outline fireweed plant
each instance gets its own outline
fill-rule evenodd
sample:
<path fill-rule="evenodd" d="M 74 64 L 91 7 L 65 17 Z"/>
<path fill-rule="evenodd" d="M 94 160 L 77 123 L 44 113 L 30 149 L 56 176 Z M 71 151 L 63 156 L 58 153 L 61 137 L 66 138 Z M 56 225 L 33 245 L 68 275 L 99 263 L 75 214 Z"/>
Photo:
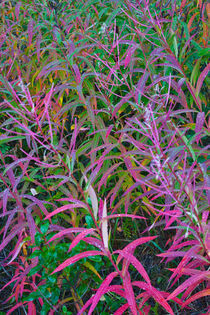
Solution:
<path fill-rule="evenodd" d="M 209 153 L 208 82 L 208 27 L 210 7 L 205 1 L 110 0 L 52 1 L 48 0 L 14 1 L 3 0 L 0 4 L 1 23 L 0 30 L 1 63 L 0 68 L 0 207 L 0 252 L 1 314 L 172 314 L 207 314 L 210 286 L 209 173 Z"/>

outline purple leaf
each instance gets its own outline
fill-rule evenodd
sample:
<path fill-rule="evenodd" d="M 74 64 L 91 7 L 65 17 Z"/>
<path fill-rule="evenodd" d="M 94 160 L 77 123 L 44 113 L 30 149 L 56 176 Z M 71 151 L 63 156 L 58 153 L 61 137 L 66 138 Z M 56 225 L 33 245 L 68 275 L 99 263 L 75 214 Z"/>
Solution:
<path fill-rule="evenodd" d="M 208 64 L 204 70 L 203 70 L 198 79 L 196 87 L 196 94 L 197 96 L 200 92 L 200 90 L 202 86 L 204 80 L 208 74 L 208 73 L 210 69 L 210 64 Z"/>
<path fill-rule="evenodd" d="M 196 119 L 196 123 L 195 132 L 198 133 L 202 130 L 205 119 L 205 113 L 203 112 L 199 112 L 197 115 Z M 196 138 L 197 144 L 200 138 L 200 135 L 197 135 Z"/>
<path fill-rule="evenodd" d="M 0 251 L 15 237 L 18 233 L 24 229 L 27 225 L 27 224 L 23 222 L 18 224 L 12 229 L 12 231 L 10 233 L 3 241 L 0 245 Z"/>

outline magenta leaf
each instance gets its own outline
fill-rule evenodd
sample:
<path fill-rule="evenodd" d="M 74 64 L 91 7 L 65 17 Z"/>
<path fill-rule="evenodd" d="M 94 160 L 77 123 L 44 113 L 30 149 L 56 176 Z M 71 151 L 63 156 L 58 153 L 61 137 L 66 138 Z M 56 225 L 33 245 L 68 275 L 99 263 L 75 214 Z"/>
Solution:
<path fill-rule="evenodd" d="M 193 285 L 191 284 L 196 284 L 200 282 L 200 280 L 208 280 L 210 276 L 210 271 L 201 271 L 200 274 L 191 276 L 190 278 L 185 281 L 176 289 L 168 296 L 167 300 L 173 299 L 175 297 L 182 292 L 188 288 L 188 286 Z"/>
<path fill-rule="evenodd" d="M 102 255 L 104 256 L 105 254 L 103 252 L 95 251 L 88 251 L 81 253 L 74 256 L 68 259 L 56 268 L 51 274 L 53 274 L 64 269 L 65 267 L 69 266 L 74 263 L 84 258 L 91 256 Z"/>
<path fill-rule="evenodd" d="M 135 267 L 145 280 L 146 282 L 150 284 L 151 283 L 148 275 L 142 264 L 141 264 L 137 258 L 127 251 L 128 250 L 122 249 L 124 250 L 118 250 L 113 252 L 113 254 L 118 253 L 120 254 L 120 258 L 124 257 L 125 259 Z"/>
<path fill-rule="evenodd" d="M 210 289 L 205 289 L 197 293 L 192 296 L 187 300 L 183 303 L 183 307 L 185 307 L 189 304 L 200 298 L 204 297 L 205 296 L 210 296 Z"/>
<path fill-rule="evenodd" d="M 123 286 L 125 291 L 125 295 L 128 303 L 133 315 L 137 315 L 138 314 L 137 311 L 136 302 L 134 293 L 133 288 L 131 283 L 130 274 L 128 273 L 126 273 L 125 277 L 123 279 Z"/>
<path fill-rule="evenodd" d="M 69 248 L 68 252 L 70 252 L 72 249 L 73 248 L 82 240 L 88 235 L 90 234 L 94 234 L 95 233 L 95 229 L 91 228 L 93 229 L 86 229 L 80 233 L 80 234 L 76 236 L 74 240 L 72 242 Z"/>
<path fill-rule="evenodd" d="M 81 203 L 77 203 L 79 204 L 71 204 L 65 205 L 59 208 L 58 208 L 51 213 L 46 216 L 45 219 L 45 220 L 48 219 L 53 216 L 57 214 L 66 210 L 69 210 L 74 212 L 74 209 L 77 208 L 86 208 L 87 210 L 87 206 Z"/>
<path fill-rule="evenodd" d="M 208 64 L 204 70 L 203 70 L 198 79 L 196 87 L 196 94 L 198 95 L 200 92 L 200 90 L 202 86 L 204 80 L 208 74 L 208 73 L 210 69 L 210 64 Z"/>
<path fill-rule="evenodd" d="M 136 281 L 132 283 L 133 286 L 137 286 L 142 289 L 144 290 L 160 304 L 172 315 L 174 314 L 173 311 L 170 306 L 165 299 L 162 294 L 158 290 L 144 282 L 138 281 Z"/>
<path fill-rule="evenodd" d="M 55 235 L 51 238 L 49 239 L 48 243 L 54 240 L 62 237 L 69 234 L 74 233 L 82 232 L 83 231 L 87 229 L 83 228 L 68 228 L 70 229 L 65 229 L 61 231 Z"/>
<path fill-rule="evenodd" d="M 96 307 L 101 297 L 109 286 L 113 279 L 118 276 L 118 273 L 116 272 L 111 272 L 113 273 L 109 274 L 98 289 L 94 297 L 93 298 L 92 304 L 88 313 L 88 315 L 92 314 L 92 313 Z"/>

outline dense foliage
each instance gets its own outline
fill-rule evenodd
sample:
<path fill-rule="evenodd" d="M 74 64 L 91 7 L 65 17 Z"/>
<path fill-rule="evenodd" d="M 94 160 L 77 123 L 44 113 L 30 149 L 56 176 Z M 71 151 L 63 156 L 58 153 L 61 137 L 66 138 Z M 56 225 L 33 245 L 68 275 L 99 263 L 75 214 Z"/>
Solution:
<path fill-rule="evenodd" d="M 0 252 L 1 314 L 135 314 L 207 314 L 210 285 L 209 175 L 208 83 L 209 79 L 208 20 L 210 16 L 210 5 L 203 0 L 177 0 L 173 1 L 143 0 L 87 0 L 73 1 L 27 0 L 13 1 L 3 0 L 0 4 L 0 57 L 0 208 Z"/>

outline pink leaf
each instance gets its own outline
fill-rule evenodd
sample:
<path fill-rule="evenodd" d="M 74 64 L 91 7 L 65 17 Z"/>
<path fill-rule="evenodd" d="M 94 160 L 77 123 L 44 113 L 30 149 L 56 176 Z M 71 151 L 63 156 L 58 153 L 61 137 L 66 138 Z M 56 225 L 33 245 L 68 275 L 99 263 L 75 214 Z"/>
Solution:
<path fill-rule="evenodd" d="M 210 276 L 210 271 L 201 272 L 201 273 L 197 275 L 195 275 L 191 277 L 185 281 L 176 289 L 168 296 L 167 300 L 173 299 L 175 297 L 186 289 L 190 286 L 190 285 L 198 283 L 201 280 L 208 280 L 208 279 Z"/>
<path fill-rule="evenodd" d="M 15 250 L 14 254 L 12 258 L 8 263 L 8 265 L 12 263 L 13 260 L 14 262 L 14 260 L 18 255 L 22 247 L 25 242 L 24 240 L 23 242 L 21 242 Z"/>
<path fill-rule="evenodd" d="M 149 293 L 150 296 L 152 297 L 161 305 L 172 315 L 174 314 L 173 311 L 170 306 L 160 292 L 156 289 L 150 285 L 141 281 L 136 281 L 132 283 L 134 285 L 132 286 L 137 286 L 142 289 Z"/>
<path fill-rule="evenodd" d="M 21 2 L 18 2 L 15 7 L 15 13 L 17 21 L 19 21 L 19 14 L 20 10 Z"/>
<path fill-rule="evenodd" d="M 25 195 L 21 195 L 22 198 L 26 198 L 31 200 L 36 204 L 37 204 L 42 211 L 46 216 L 49 214 L 46 208 L 43 203 L 43 201 L 42 201 L 37 198 L 36 197 L 24 194 Z"/>
<path fill-rule="evenodd" d="M 42 38 L 42 37 L 41 33 L 39 33 L 36 40 L 36 45 L 37 57 L 39 63 L 40 61 L 40 45 Z"/>
<path fill-rule="evenodd" d="M 110 174 L 117 168 L 119 168 L 117 167 L 123 163 L 121 162 L 119 163 L 117 163 L 110 167 L 103 175 L 99 183 L 98 187 L 98 191 L 100 191 L 101 185 L 102 187 L 103 183 L 106 188 L 107 179 Z"/>
<path fill-rule="evenodd" d="M 48 243 L 58 238 L 60 238 L 65 235 L 67 235 L 71 233 L 76 233 L 81 232 L 87 229 L 83 228 L 68 228 L 70 229 L 65 229 L 61 231 L 55 235 L 51 238 L 49 240 L 47 243 Z"/>
<path fill-rule="evenodd" d="M 77 315 L 82 315 L 87 313 L 83 312 L 90 306 L 93 300 L 94 296 L 91 297 L 91 298 L 86 301 L 88 302 L 86 302 L 78 313 Z"/>
<path fill-rule="evenodd" d="M 72 67 L 76 76 L 76 81 L 78 85 L 81 81 L 81 75 L 78 67 L 75 63 Z"/>
<path fill-rule="evenodd" d="M 36 315 L 37 313 L 36 312 L 36 308 L 34 303 L 30 301 L 29 303 L 28 301 L 28 315 Z"/>
<path fill-rule="evenodd" d="M 113 254 L 118 253 L 121 255 L 120 260 L 123 257 L 130 263 L 135 267 L 145 280 L 149 285 L 151 283 L 150 280 L 150 279 L 146 271 L 143 266 L 136 257 L 131 254 L 126 250 L 125 249 L 123 250 L 118 250 L 113 252 Z M 118 261 L 117 262 L 118 264 Z"/>
<path fill-rule="evenodd" d="M 65 205 L 59 208 L 58 208 L 51 213 L 46 216 L 45 220 L 48 219 L 53 216 L 68 209 L 68 210 L 73 211 L 74 208 L 86 208 L 87 210 L 87 206 L 85 204 L 79 203 L 77 204 L 71 204 Z"/>
<path fill-rule="evenodd" d="M 124 248 L 123 250 L 125 250 L 129 252 L 133 251 L 136 247 L 140 245 L 150 241 L 158 237 L 156 236 L 153 236 L 149 237 L 143 237 L 136 240 L 132 242 L 125 247 Z"/>
<path fill-rule="evenodd" d="M 138 314 L 137 311 L 136 302 L 134 293 L 133 288 L 131 283 L 130 274 L 128 273 L 126 273 L 125 277 L 123 279 L 123 286 L 125 291 L 125 295 L 128 303 L 133 315 L 137 315 Z"/>
<path fill-rule="evenodd" d="M 195 132 L 197 133 L 201 133 L 200 132 L 202 129 L 205 119 L 205 114 L 204 112 L 200 112 L 197 114 L 196 123 Z M 196 138 L 197 144 L 200 138 L 200 135 L 198 134 L 196 137 Z"/>
<path fill-rule="evenodd" d="M 132 54 L 135 52 L 136 48 L 137 47 L 132 47 L 128 49 L 126 53 L 126 56 L 124 62 L 124 69 L 127 68 L 127 67 L 131 60 Z"/>
<path fill-rule="evenodd" d="M 104 292 L 108 287 L 109 285 L 112 281 L 118 274 L 117 272 L 112 272 L 112 273 L 108 275 L 104 281 L 103 281 L 101 285 L 98 289 L 93 299 L 92 304 L 88 313 L 88 315 L 92 314 L 92 313 L 96 307 L 101 297 L 104 293 Z"/>
<path fill-rule="evenodd" d="M 10 233 L 3 241 L 0 246 L 0 251 L 13 239 L 16 235 L 26 227 L 26 223 L 19 223 L 21 224 L 17 224 Z"/>
<path fill-rule="evenodd" d="M 95 251 L 87 251 L 82 253 L 81 253 L 74 256 L 68 259 L 64 262 L 51 273 L 52 274 L 53 274 L 64 269 L 66 267 L 84 258 L 91 256 L 102 255 L 104 256 L 105 254 L 103 252 Z"/>
<path fill-rule="evenodd" d="M 76 236 L 74 240 L 72 242 L 69 248 L 68 252 L 70 252 L 72 249 L 73 248 L 84 238 L 89 234 L 93 234 L 95 233 L 95 229 L 91 228 L 92 229 L 86 229 L 80 233 L 80 234 Z"/>
<path fill-rule="evenodd" d="M 84 239 L 84 243 L 85 242 L 94 246 L 98 248 L 104 252 L 105 252 L 106 255 L 106 252 L 103 244 L 102 241 L 96 238 L 91 237 L 87 237 Z"/>
<path fill-rule="evenodd" d="M 122 305 L 114 314 L 115 315 L 123 315 L 126 310 L 127 310 L 129 306 L 127 302 L 126 304 Z"/>
<path fill-rule="evenodd" d="M 203 291 L 197 293 L 189 298 L 189 299 L 184 302 L 183 307 L 185 307 L 189 304 L 198 299 L 205 296 L 210 296 L 210 289 L 206 289 L 202 290 Z"/>
<path fill-rule="evenodd" d="M 204 70 L 203 70 L 198 79 L 196 89 L 196 94 L 198 95 L 200 92 L 201 87 L 202 87 L 203 82 L 206 77 L 207 76 L 210 69 L 210 64 L 208 64 Z"/>
<path fill-rule="evenodd" d="M 32 215 L 31 214 L 31 209 L 27 208 L 27 211 L 26 216 L 29 229 L 31 238 L 31 239 L 34 243 L 35 241 L 36 225 Z"/>
<path fill-rule="evenodd" d="M 114 125 L 110 125 L 107 130 L 105 138 L 106 137 L 107 139 L 109 135 L 112 130 Z"/>

